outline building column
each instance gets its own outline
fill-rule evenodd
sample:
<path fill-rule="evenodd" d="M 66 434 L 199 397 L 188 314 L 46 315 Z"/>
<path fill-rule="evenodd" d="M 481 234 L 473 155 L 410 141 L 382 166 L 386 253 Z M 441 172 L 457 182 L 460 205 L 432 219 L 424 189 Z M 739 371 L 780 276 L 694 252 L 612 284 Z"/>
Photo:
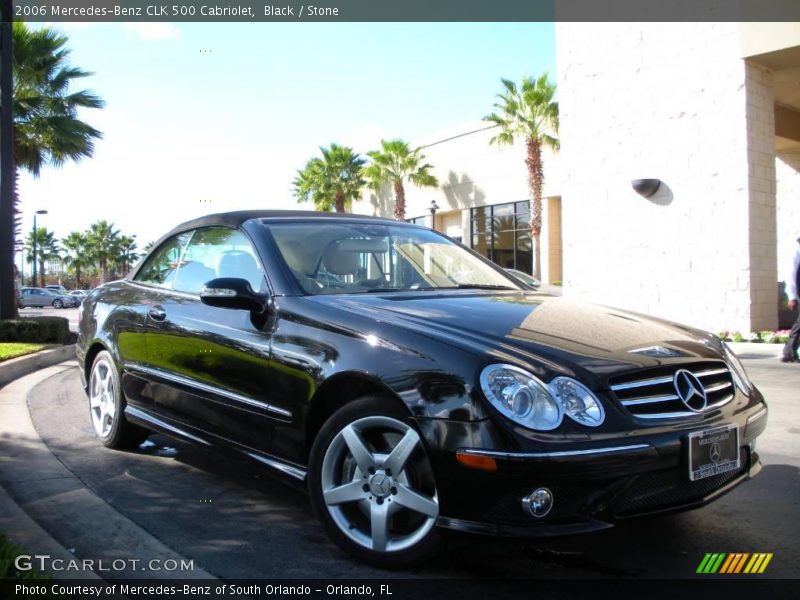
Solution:
<path fill-rule="evenodd" d="M 750 303 L 749 318 L 751 331 L 774 330 L 778 324 L 777 287 L 778 278 L 776 195 L 776 170 L 774 104 L 772 81 L 772 72 L 767 68 L 746 60 L 745 66 L 748 183 L 749 193 L 749 252 L 750 266 L 749 279 Z"/>

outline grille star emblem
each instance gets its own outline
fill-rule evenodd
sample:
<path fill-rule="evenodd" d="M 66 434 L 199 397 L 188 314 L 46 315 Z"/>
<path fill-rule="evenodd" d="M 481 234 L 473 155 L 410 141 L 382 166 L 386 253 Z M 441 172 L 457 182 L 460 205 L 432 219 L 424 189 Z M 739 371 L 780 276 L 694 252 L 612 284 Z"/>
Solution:
<path fill-rule="evenodd" d="M 704 388 L 701 382 L 694 374 L 687 370 L 683 369 L 679 369 L 674 376 L 673 381 L 676 392 L 679 398 L 688 409 L 694 412 L 701 412 L 706 408 L 707 402 L 707 396 Z"/>
<path fill-rule="evenodd" d="M 721 456 L 721 449 L 719 443 L 714 443 L 709 450 L 709 457 L 712 462 L 717 463 Z"/>

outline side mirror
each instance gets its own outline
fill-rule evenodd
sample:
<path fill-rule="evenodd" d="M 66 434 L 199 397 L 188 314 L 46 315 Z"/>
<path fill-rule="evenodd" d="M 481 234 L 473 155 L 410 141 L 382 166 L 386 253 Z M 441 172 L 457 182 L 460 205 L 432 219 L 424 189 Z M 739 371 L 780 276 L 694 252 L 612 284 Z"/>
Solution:
<path fill-rule="evenodd" d="M 268 307 L 268 298 L 254 291 L 247 280 L 240 278 L 217 278 L 207 282 L 200 291 L 200 297 L 202 302 L 207 305 L 217 307 L 244 310 L 260 313 Z"/>

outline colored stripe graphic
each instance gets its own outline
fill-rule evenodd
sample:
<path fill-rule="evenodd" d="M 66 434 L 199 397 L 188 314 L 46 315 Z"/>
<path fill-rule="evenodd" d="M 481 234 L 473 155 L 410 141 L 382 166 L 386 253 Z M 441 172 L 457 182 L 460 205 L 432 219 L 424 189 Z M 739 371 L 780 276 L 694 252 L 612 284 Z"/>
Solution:
<path fill-rule="evenodd" d="M 763 574 L 773 557 L 773 553 L 706 553 L 696 571 L 699 574 Z"/>
<path fill-rule="evenodd" d="M 744 573 L 759 574 L 764 572 L 773 555 L 772 553 L 758 553 L 754 554 L 744 571 Z"/>
<path fill-rule="evenodd" d="M 728 554 L 727 558 L 723 564 L 719 572 L 723 574 L 729 573 L 729 569 L 733 562 L 738 558 L 738 554 L 732 553 L 733 554 Z"/>
<path fill-rule="evenodd" d="M 720 553 L 716 561 L 712 566 L 710 572 L 711 573 L 717 573 L 718 570 L 720 566 L 726 555 L 725 553 Z"/>
<path fill-rule="evenodd" d="M 733 572 L 737 574 L 740 573 L 745 564 L 746 561 L 750 555 L 749 553 L 743 553 L 740 558 Z"/>
<path fill-rule="evenodd" d="M 706 573 L 705 569 L 707 565 L 710 560 L 711 554 L 707 553 L 706 553 L 703 560 L 701 562 L 697 569 L 696 573 Z"/>
<path fill-rule="evenodd" d="M 727 554 L 724 553 L 707 553 L 696 572 L 704 574 L 713 574 L 717 572 Z"/>
<path fill-rule="evenodd" d="M 764 570 L 765 572 L 767 566 L 771 560 L 773 556 L 773 553 L 768 553 L 765 558 L 761 565 L 761 567 L 758 573 L 764 573 Z"/>

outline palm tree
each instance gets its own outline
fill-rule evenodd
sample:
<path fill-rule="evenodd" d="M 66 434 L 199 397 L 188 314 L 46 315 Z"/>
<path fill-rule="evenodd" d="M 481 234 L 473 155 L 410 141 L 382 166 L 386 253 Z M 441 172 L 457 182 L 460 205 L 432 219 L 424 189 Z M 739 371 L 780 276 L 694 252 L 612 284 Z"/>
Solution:
<path fill-rule="evenodd" d="M 136 251 L 137 247 L 136 238 L 136 234 L 130 236 L 125 235 L 120 236 L 116 245 L 117 254 L 113 262 L 121 267 L 121 275 L 123 276 L 127 274 L 133 264 L 140 256 Z"/>
<path fill-rule="evenodd" d="M 322 158 L 315 157 L 309 160 L 293 182 L 294 194 L 300 202 L 313 201 L 316 210 L 328 212 L 333 208 L 337 212 L 349 212 L 353 200 L 359 197 L 363 188 L 366 184 L 363 173 L 364 160 L 349 147 L 331 144 L 330 148 L 320 148 Z"/>
<path fill-rule="evenodd" d="M 150 252 L 153 248 L 155 244 L 155 241 L 150 241 L 145 244 L 145 245 L 143 249 L 143 253 L 146 254 Z"/>
<path fill-rule="evenodd" d="M 405 191 L 404 182 L 407 181 L 418 187 L 438 187 L 438 181 L 430 172 L 432 165 L 423 162 L 425 158 L 418 149 L 410 151 L 408 143 L 400 139 L 381 141 L 381 150 L 369 152 L 368 155 L 371 159 L 371 163 L 365 168 L 365 174 L 376 194 L 384 184 L 389 184 L 393 187 L 394 195 L 394 217 L 398 220 L 405 220 Z"/>
<path fill-rule="evenodd" d="M 50 232 L 44 227 L 37 227 L 35 232 L 36 242 L 36 256 L 34 257 L 33 250 L 34 232 L 29 233 L 25 244 L 25 248 L 28 256 L 26 262 L 31 263 L 35 260 L 37 261 L 40 280 L 40 287 L 44 287 L 45 283 L 45 265 L 47 260 L 51 260 L 60 257 L 59 250 L 54 234 Z M 38 285 L 35 280 L 32 285 Z"/>
<path fill-rule="evenodd" d="M 92 265 L 92 261 L 90 256 L 88 234 L 74 231 L 61 240 L 61 246 L 65 253 L 64 259 L 70 271 L 74 271 L 76 278 L 76 287 L 82 290 L 81 279 L 81 272 L 84 271 Z"/>
<path fill-rule="evenodd" d="M 535 80 L 531 77 L 524 77 L 519 89 L 513 81 L 501 79 L 505 91 L 498 95 L 499 101 L 495 103 L 496 111 L 483 119 L 500 127 L 500 132 L 490 140 L 490 144 L 510 145 L 519 139 L 524 140 L 526 147 L 526 164 L 528 172 L 528 184 L 531 197 L 531 233 L 534 243 L 534 277 L 541 280 L 541 263 L 540 240 L 542 224 L 542 193 L 544 178 L 542 159 L 542 146 L 555 150 L 559 149 L 558 133 L 559 117 L 558 103 L 554 99 L 556 86 L 548 81 L 548 76 L 546 72 Z"/>
<path fill-rule="evenodd" d="M 111 224 L 104 220 L 101 220 L 90 225 L 87 235 L 89 246 L 89 254 L 93 260 L 97 263 L 101 274 L 102 282 L 108 282 L 109 266 L 114 260 L 117 255 L 120 232 Z"/>
<path fill-rule="evenodd" d="M 59 167 L 67 161 L 78 161 L 94 154 L 94 140 L 103 137 L 100 132 L 78 118 L 78 110 L 86 108 L 101 108 L 105 103 L 90 90 L 70 91 L 74 81 L 92 74 L 67 63 L 70 52 L 66 47 L 68 38 L 48 27 L 34 30 L 28 28 L 23 22 L 15 21 L 13 25 L 14 81 L 13 103 L 14 123 L 14 167 L 21 167 L 37 177 L 45 165 Z M 15 208 L 19 205 L 15 179 L 14 194 Z"/>

